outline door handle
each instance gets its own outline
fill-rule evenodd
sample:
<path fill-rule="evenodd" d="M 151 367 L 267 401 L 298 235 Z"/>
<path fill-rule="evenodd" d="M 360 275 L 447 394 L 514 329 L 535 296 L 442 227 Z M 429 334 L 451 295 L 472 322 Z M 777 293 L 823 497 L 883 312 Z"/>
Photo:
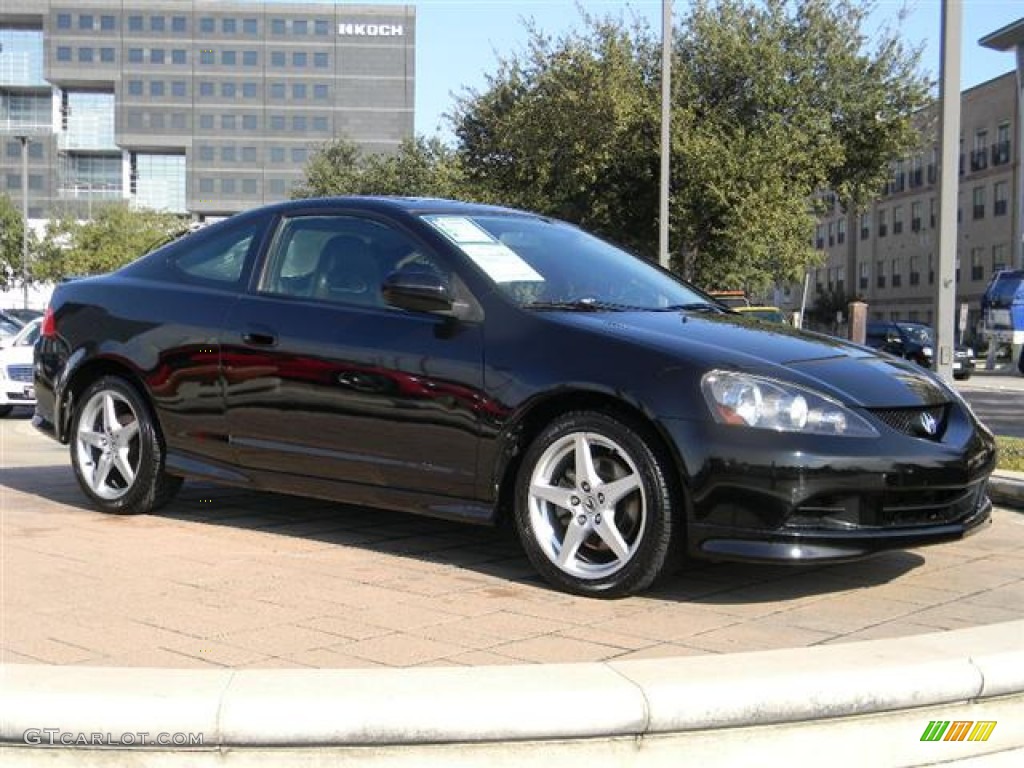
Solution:
<path fill-rule="evenodd" d="M 276 345 L 277 341 L 276 335 L 269 331 L 269 330 L 250 330 L 242 334 L 242 339 L 244 343 L 254 346 L 272 346 Z"/>

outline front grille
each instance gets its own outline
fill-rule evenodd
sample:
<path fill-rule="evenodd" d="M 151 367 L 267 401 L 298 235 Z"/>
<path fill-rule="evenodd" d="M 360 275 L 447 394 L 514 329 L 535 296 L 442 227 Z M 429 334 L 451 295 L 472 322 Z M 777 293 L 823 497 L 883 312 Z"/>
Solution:
<path fill-rule="evenodd" d="M 926 439 L 939 440 L 945 432 L 948 410 L 946 405 L 940 406 L 892 409 L 871 409 L 870 413 L 891 428 L 903 434 Z M 930 417 L 935 429 L 930 433 L 925 427 Z"/>
<path fill-rule="evenodd" d="M 31 365 L 12 365 L 7 367 L 7 375 L 10 380 L 27 383 L 33 382 L 33 371 Z"/>
<path fill-rule="evenodd" d="M 920 489 L 896 490 L 872 493 L 831 495 L 812 498 L 797 508 L 787 522 L 787 527 L 843 530 L 871 528 L 893 528 L 925 526 L 957 522 L 973 515 L 986 503 L 986 482 L 979 482 L 965 488 L 951 489 Z"/>

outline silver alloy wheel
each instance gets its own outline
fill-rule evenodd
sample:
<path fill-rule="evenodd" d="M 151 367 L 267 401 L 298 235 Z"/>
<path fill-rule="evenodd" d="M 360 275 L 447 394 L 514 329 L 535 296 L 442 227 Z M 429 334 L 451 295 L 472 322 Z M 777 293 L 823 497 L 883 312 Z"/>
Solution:
<path fill-rule="evenodd" d="M 537 543 L 547 558 L 565 573 L 581 579 L 596 580 L 616 574 L 628 564 L 642 542 L 647 521 L 647 499 L 641 477 L 632 459 L 621 446 L 603 435 L 590 432 L 576 432 L 561 437 L 548 447 L 534 466 L 529 483 L 529 513 Z"/>
<path fill-rule="evenodd" d="M 78 465 L 82 478 L 92 492 L 101 499 L 111 501 L 119 499 L 131 490 L 139 469 L 141 450 L 138 417 L 130 402 L 118 392 L 104 388 L 96 393 L 85 403 L 80 416 L 75 437 Z"/>

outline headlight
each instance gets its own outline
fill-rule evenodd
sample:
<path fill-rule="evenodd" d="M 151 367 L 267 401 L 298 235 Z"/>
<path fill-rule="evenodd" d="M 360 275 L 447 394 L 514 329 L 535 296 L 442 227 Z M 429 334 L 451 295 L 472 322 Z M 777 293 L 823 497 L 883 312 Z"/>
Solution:
<path fill-rule="evenodd" d="M 855 437 L 877 437 L 878 433 L 864 418 L 834 400 L 798 386 L 756 376 L 728 371 L 711 371 L 702 378 L 702 389 L 712 415 L 719 423 L 788 432 Z"/>
<path fill-rule="evenodd" d="M 927 357 L 932 357 L 933 353 L 933 348 L 930 346 L 924 346 L 922 349 L 922 354 Z"/>

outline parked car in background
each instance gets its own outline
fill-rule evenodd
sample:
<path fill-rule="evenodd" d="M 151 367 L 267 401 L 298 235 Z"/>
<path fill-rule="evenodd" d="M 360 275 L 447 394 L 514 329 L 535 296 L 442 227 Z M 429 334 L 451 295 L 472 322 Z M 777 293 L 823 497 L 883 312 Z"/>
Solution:
<path fill-rule="evenodd" d="M 706 293 L 724 306 L 735 309 L 751 306 L 751 303 L 745 292 L 741 290 L 713 290 Z"/>
<path fill-rule="evenodd" d="M 39 335 L 41 324 L 41 318 L 28 323 L 15 335 L 0 342 L 0 418 L 10 414 L 15 406 L 34 407 L 36 403 L 32 372 L 34 345 Z"/>
<path fill-rule="evenodd" d="M 15 317 L 4 312 L 0 311 L 0 342 L 6 339 L 13 338 L 20 331 L 24 324 Z"/>
<path fill-rule="evenodd" d="M 286 202 L 242 213 L 156 250 L 114 273 L 57 285 L 35 350 L 36 427 L 70 447 L 70 463 L 84 493 L 101 511 L 146 514 L 169 502 L 185 477 L 486 524 L 510 520 L 532 564 L 549 582 L 569 592 L 609 597 L 636 593 L 669 572 L 682 554 L 713 560 L 812 563 L 855 559 L 877 551 L 952 541 L 981 529 L 991 518 L 986 482 L 995 465 L 995 440 L 957 393 L 928 370 L 841 340 L 743 320 L 670 273 L 565 223 L 521 211 L 431 199 L 335 198 Z"/>
<path fill-rule="evenodd" d="M 3 310 L 3 313 L 18 320 L 20 323 L 25 324 L 34 319 L 42 317 L 44 313 L 40 310 L 28 308 L 11 308 Z"/>
<path fill-rule="evenodd" d="M 868 346 L 913 361 L 926 368 L 932 368 L 935 343 L 934 330 L 929 326 L 912 322 L 884 321 L 872 321 L 867 324 L 866 333 L 866 342 Z M 957 344 L 954 349 L 953 373 L 955 380 L 968 380 L 975 369 L 973 348 Z"/>
<path fill-rule="evenodd" d="M 779 308 L 772 306 L 740 306 L 733 309 L 745 317 L 749 317 L 772 323 L 787 324 L 787 320 L 785 315 Z"/>

